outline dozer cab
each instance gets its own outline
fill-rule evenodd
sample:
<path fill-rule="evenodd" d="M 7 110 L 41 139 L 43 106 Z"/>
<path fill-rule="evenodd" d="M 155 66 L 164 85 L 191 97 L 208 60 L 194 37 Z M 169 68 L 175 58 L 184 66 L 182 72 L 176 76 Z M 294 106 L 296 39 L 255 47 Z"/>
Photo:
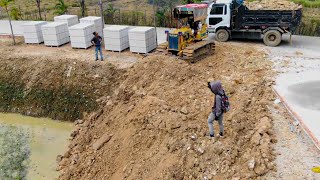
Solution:
<path fill-rule="evenodd" d="M 213 54 L 215 49 L 215 45 L 214 41 L 203 40 L 208 37 L 207 24 L 206 25 L 207 12 L 208 4 L 188 4 L 175 7 L 173 12 L 174 16 L 178 23 L 178 28 L 174 30 L 165 32 L 167 36 L 167 42 L 159 45 L 157 49 L 158 52 L 162 52 L 166 51 L 171 54 L 177 55 L 183 59 L 189 60 L 193 62 L 197 61 L 208 55 Z"/>

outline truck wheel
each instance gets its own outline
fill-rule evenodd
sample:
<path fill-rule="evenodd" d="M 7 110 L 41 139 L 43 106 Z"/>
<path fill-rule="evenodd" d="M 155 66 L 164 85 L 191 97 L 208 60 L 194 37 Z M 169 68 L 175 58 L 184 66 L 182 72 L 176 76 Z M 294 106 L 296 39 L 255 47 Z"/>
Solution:
<path fill-rule="evenodd" d="M 281 33 L 279 31 L 275 30 L 271 30 L 267 31 L 264 35 L 263 40 L 265 45 L 274 47 L 279 45 L 281 43 L 282 37 Z"/>
<path fill-rule="evenodd" d="M 216 40 L 220 42 L 224 42 L 228 41 L 229 37 L 229 35 L 228 31 L 224 29 L 221 29 L 217 31 L 215 35 Z"/>

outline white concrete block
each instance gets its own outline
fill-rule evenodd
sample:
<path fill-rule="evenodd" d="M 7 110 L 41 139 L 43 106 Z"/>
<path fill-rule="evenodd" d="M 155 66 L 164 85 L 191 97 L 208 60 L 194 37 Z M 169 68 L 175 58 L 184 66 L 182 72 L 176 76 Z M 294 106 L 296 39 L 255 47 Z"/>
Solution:
<path fill-rule="evenodd" d="M 74 48 L 87 48 L 91 46 L 91 40 L 93 37 L 94 28 L 94 24 L 88 23 L 82 23 L 69 27 L 70 36 L 71 42 L 71 46 Z"/>
<path fill-rule="evenodd" d="M 78 16 L 76 15 L 63 15 L 59 16 L 55 16 L 54 19 L 55 22 L 62 22 L 67 23 L 69 27 L 79 23 Z"/>
<path fill-rule="evenodd" d="M 87 16 L 89 17 L 82 18 L 80 19 L 80 23 L 93 24 L 94 26 L 94 31 L 98 32 L 100 36 L 103 36 L 102 22 L 102 18 L 101 17 L 91 16 Z"/>
<path fill-rule="evenodd" d="M 59 46 L 66 43 L 70 41 L 68 30 L 68 26 L 67 23 L 59 22 L 53 22 L 45 25 L 41 27 L 42 31 L 43 37 L 45 44 L 45 45 L 50 46 Z"/>
<path fill-rule="evenodd" d="M 121 38 L 127 36 L 128 36 L 129 27 L 127 26 L 115 25 L 114 25 L 104 28 L 104 37 L 107 38 Z"/>
<path fill-rule="evenodd" d="M 23 24 L 23 33 L 25 41 L 25 43 L 39 43 L 43 42 L 43 38 L 41 30 L 41 27 L 46 24 L 48 23 L 44 21 L 33 21 L 28 23 Z"/>

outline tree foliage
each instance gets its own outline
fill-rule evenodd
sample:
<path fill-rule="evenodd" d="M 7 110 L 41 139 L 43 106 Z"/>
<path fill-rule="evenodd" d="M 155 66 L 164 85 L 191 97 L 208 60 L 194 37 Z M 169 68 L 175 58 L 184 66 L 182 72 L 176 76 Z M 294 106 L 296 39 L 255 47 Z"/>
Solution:
<path fill-rule="evenodd" d="M 60 15 L 67 13 L 68 9 L 68 7 L 65 3 L 64 0 L 58 0 L 58 2 L 55 6 L 55 12 L 53 13 Z"/>
<path fill-rule="evenodd" d="M 10 15 L 13 20 L 17 20 L 21 18 L 21 13 L 18 8 L 14 7 L 12 7 L 10 11 Z"/>
<path fill-rule="evenodd" d="M 0 6 L 6 9 L 8 8 L 8 5 L 12 2 L 14 2 L 14 0 L 0 0 Z"/>

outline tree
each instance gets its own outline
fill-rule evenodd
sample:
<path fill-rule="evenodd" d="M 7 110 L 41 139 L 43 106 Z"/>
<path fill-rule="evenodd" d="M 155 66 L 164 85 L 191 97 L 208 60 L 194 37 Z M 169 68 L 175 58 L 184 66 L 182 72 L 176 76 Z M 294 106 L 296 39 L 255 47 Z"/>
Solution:
<path fill-rule="evenodd" d="M 55 10 L 57 10 L 53 13 L 60 15 L 64 14 L 68 11 L 68 7 L 65 3 L 64 0 L 58 0 L 58 2 L 55 6 Z"/>
<path fill-rule="evenodd" d="M 107 18 L 106 21 L 106 23 L 109 23 L 114 24 L 114 14 L 119 10 L 115 8 L 114 8 L 113 4 L 108 4 L 108 6 L 104 13 Z"/>
<path fill-rule="evenodd" d="M 85 4 L 85 0 L 79 0 L 81 11 L 81 16 L 84 17 L 85 15 L 85 11 L 86 7 Z"/>
<path fill-rule="evenodd" d="M 40 20 L 42 20 L 41 11 L 41 6 L 40 8 L 41 2 L 41 0 L 36 0 L 36 2 L 38 10 Z"/>
<path fill-rule="evenodd" d="M 12 7 L 10 13 L 11 18 L 15 20 L 16 20 L 20 19 L 21 15 L 21 13 L 18 8 L 14 7 Z"/>
<path fill-rule="evenodd" d="M 157 26 L 164 27 L 165 26 L 164 21 L 165 23 L 165 17 L 166 19 L 165 14 L 165 9 L 161 8 L 163 9 L 158 9 L 156 13 L 156 16 L 158 21 Z"/>
<path fill-rule="evenodd" d="M 12 24 L 11 22 L 11 18 L 9 14 L 8 5 L 14 1 L 15 0 L 0 0 L 0 6 L 5 9 L 8 16 L 10 26 L 11 30 L 12 38 L 13 38 L 13 42 L 14 46 L 16 44 L 15 39 L 13 32 Z"/>

